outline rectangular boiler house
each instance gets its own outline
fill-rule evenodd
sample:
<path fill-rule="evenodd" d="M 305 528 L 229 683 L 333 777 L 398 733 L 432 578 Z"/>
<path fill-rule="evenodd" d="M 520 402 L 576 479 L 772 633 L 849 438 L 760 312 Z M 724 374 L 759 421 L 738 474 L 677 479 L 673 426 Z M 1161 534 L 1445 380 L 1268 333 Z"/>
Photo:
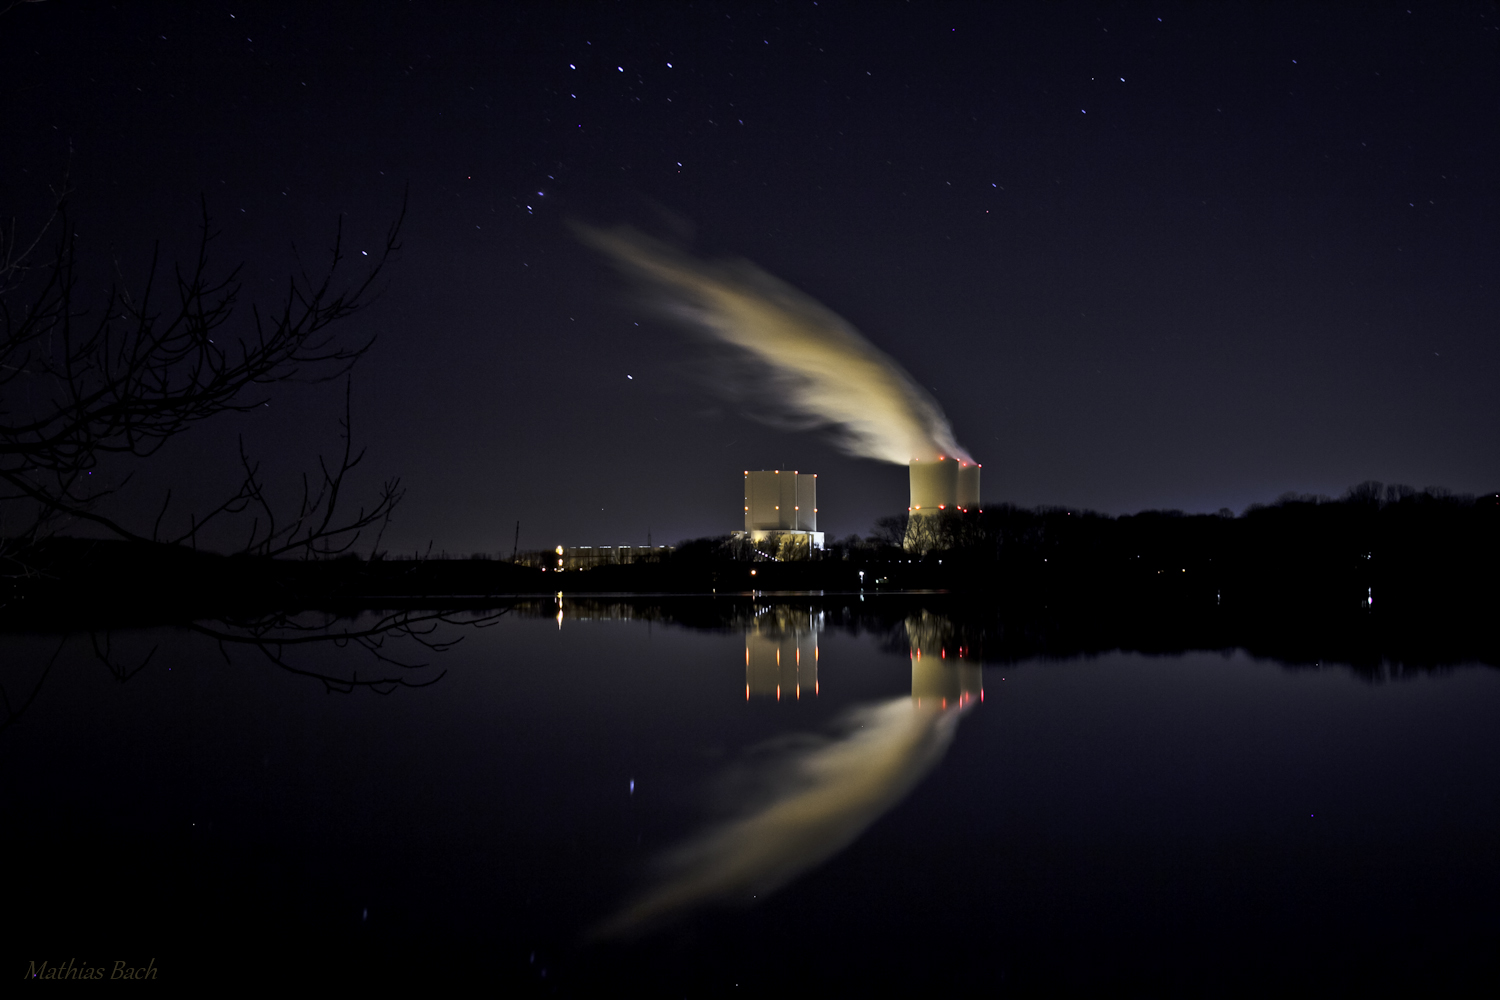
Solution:
<path fill-rule="evenodd" d="M 745 531 L 817 531 L 816 476 L 781 470 L 745 471 L 744 478 Z"/>

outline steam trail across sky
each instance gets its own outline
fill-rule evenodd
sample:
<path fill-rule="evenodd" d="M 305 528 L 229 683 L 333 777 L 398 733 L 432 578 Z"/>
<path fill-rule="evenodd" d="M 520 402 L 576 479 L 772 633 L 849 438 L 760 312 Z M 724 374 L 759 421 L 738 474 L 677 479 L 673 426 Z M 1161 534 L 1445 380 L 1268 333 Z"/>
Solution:
<path fill-rule="evenodd" d="M 762 802 L 740 817 L 704 832 L 661 859 L 656 884 L 594 931 L 599 937 L 626 936 L 644 931 L 702 905 L 717 902 L 747 902 L 774 891 L 839 852 L 910 791 L 944 755 L 953 738 L 962 709 L 941 709 L 903 697 L 860 707 L 846 717 L 843 735 L 830 739 L 809 739 L 763 768 L 760 776 L 769 793 Z"/>
<path fill-rule="evenodd" d="M 765 365 L 771 373 L 770 395 L 792 414 L 832 429 L 841 448 L 854 455 L 905 465 L 914 459 L 929 461 L 942 456 L 972 461 L 958 444 L 940 406 L 893 359 L 875 347 L 843 319 L 813 299 L 744 260 L 704 261 L 627 227 L 606 230 L 578 224 L 574 228 L 584 242 L 609 256 L 620 269 L 649 285 L 664 311 L 713 339 L 739 349 Z"/>

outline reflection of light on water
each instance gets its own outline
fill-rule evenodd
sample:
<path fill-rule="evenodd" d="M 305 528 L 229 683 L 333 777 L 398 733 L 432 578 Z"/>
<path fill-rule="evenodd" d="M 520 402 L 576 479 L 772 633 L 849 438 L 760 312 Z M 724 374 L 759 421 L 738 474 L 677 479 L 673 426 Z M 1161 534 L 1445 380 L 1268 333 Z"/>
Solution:
<path fill-rule="evenodd" d="M 783 688 L 799 701 L 805 686 L 816 696 L 819 692 L 817 673 L 818 659 L 817 636 L 823 625 L 821 612 L 775 607 L 758 613 L 755 623 L 745 631 L 746 699 L 756 694 L 781 699 Z"/>
<path fill-rule="evenodd" d="M 929 656 L 924 660 L 919 648 L 912 651 L 912 699 L 918 705 L 937 703 L 943 709 L 951 707 L 966 708 L 976 700 L 983 701 L 982 666 L 975 660 L 957 657 L 949 658 L 944 651 L 936 658 Z"/>
<path fill-rule="evenodd" d="M 958 718 L 983 698 L 981 666 L 974 652 L 956 638 L 951 621 L 922 611 L 904 622 L 912 663 L 911 696 L 857 707 L 844 717 L 835 736 L 804 735 L 783 740 L 750 755 L 751 765 L 725 778 L 725 785 L 756 790 L 739 796 L 737 818 L 712 826 L 657 860 L 655 883 L 595 932 L 606 937 L 639 932 L 704 904 L 748 902 L 766 895 L 834 856 L 906 795 L 944 755 L 955 734 Z M 807 683 L 818 693 L 818 633 L 823 625 L 821 613 L 780 606 L 757 611 L 755 623 L 745 631 L 746 700 L 754 694 L 780 697 L 783 685 L 798 694 Z"/>
<path fill-rule="evenodd" d="M 946 618 L 923 611 L 908 618 L 904 623 L 912 661 L 912 698 L 918 705 L 937 703 L 940 708 L 965 708 L 983 699 L 982 666 L 974 651 L 955 635 L 952 623 Z"/>
<path fill-rule="evenodd" d="M 930 701 L 920 706 L 914 698 L 905 697 L 859 707 L 844 717 L 841 734 L 831 737 L 804 736 L 773 751 L 771 760 L 753 768 L 755 781 L 764 789 L 757 805 L 738 818 L 710 828 L 659 859 L 656 883 L 597 930 L 603 936 L 627 935 L 706 903 L 748 901 L 771 892 L 823 862 L 853 841 L 876 819 L 903 798 L 942 757 L 951 742 L 961 710 L 944 711 Z"/>

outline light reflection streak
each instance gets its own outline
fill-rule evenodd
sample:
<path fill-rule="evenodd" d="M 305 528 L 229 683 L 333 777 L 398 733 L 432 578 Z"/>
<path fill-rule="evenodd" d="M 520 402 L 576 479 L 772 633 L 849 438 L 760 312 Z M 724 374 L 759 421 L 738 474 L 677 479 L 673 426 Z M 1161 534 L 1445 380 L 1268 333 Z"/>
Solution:
<path fill-rule="evenodd" d="M 804 736 L 771 748 L 769 760 L 751 768 L 751 779 L 764 790 L 753 807 L 736 818 L 710 828 L 660 858 L 652 886 L 595 930 L 596 936 L 615 937 L 636 934 L 707 903 L 752 903 L 827 860 L 855 840 L 873 822 L 907 795 L 944 755 L 953 738 L 959 716 L 974 703 L 966 699 L 951 711 L 905 697 L 858 707 L 844 717 L 839 734 L 829 737 Z"/>

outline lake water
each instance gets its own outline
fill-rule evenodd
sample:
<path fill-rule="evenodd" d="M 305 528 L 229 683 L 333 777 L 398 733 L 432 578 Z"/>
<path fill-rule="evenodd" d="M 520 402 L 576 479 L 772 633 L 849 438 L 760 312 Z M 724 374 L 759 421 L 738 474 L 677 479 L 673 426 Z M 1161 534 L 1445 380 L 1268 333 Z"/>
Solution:
<path fill-rule="evenodd" d="M 429 659 L 447 671 L 432 687 L 339 695 L 241 650 L 228 664 L 210 640 L 173 629 L 115 634 L 113 662 L 133 664 L 158 647 L 144 670 L 120 684 L 79 637 L 70 640 L 21 719 L 0 735 L 12 964 L 155 965 L 163 982 L 480 981 L 547 994 L 591 994 L 635 984 L 669 995 L 953 987 L 1031 993 L 1075 989 L 1219 994 L 1316 985 L 1410 989 L 1495 983 L 1500 957 L 1500 671 L 1479 664 L 1373 679 L 1334 664 L 1294 669 L 1236 651 L 984 662 L 941 614 L 897 611 L 878 626 L 836 610 L 771 600 L 741 606 L 732 626 L 695 629 L 596 604 L 509 614 Z M 5 637 L 5 696 L 23 703 L 57 646 L 57 637 Z M 371 669 L 364 651 L 311 648 L 300 662 L 330 672 Z"/>

